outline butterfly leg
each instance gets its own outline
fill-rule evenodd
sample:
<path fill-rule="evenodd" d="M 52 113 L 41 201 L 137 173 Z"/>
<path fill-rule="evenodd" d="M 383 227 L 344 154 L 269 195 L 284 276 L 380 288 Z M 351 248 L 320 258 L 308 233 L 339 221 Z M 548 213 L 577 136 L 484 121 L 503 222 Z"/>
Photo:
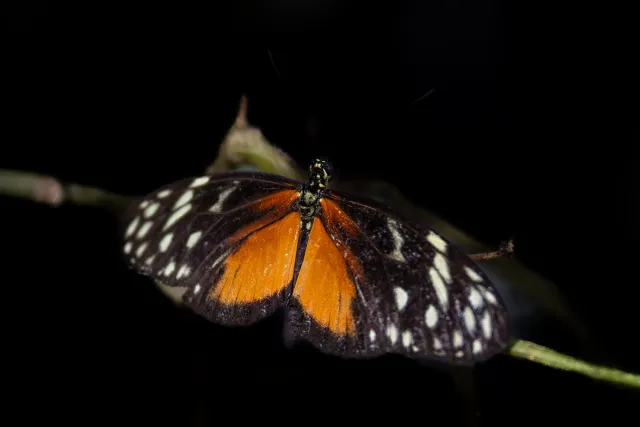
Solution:
<path fill-rule="evenodd" d="M 514 248 L 513 237 L 507 241 L 502 242 L 498 250 L 494 251 L 478 253 L 469 255 L 470 258 L 474 261 L 485 261 L 503 257 L 509 257 L 514 253 Z"/>

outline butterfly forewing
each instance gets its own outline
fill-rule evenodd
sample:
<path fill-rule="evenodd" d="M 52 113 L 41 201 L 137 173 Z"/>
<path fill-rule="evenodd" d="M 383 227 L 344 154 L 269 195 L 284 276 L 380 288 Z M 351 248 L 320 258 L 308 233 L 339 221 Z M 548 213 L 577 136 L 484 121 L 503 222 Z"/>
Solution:
<path fill-rule="evenodd" d="M 264 280 L 256 281 L 256 268 L 271 261 L 268 256 L 255 261 L 251 257 L 260 257 L 259 253 L 238 253 L 242 247 L 259 233 L 288 234 L 299 232 L 299 222 L 294 217 L 284 218 L 293 211 L 290 206 L 296 199 L 295 182 L 279 177 L 268 177 L 254 173 L 235 173 L 220 175 L 188 178 L 163 187 L 132 204 L 125 214 L 123 223 L 124 253 L 133 268 L 169 286 L 186 286 L 185 302 L 195 310 L 215 321 L 225 324 L 248 324 L 271 313 L 282 301 L 283 287 L 282 280 L 273 285 Z M 251 282 L 241 289 L 228 278 L 243 274 Z M 250 297 L 264 296 L 251 304 L 242 304 L 250 291 Z M 282 275 L 293 270 L 289 263 L 276 272 Z M 287 246 L 285 241 L 279 248 Z"/>
<path fill-rule="evenodd" d="M 382 208 L 350 201 L 334 193 L 333 197 L 322 200 L 320 218 L 345 257 L 351 259 L 349 266 L 354 288 L 352 309 L 355 326 L 353 334 L 328 334 L 325 328 L 318 328 L 312 311 L 293 310 L 291 334 L 308 337 L 325 351 L 335 353 L 367 356 L 390 352 L 402 353 L 413 356 L 465 363 L 486 359 L 503 349 L 508 340 L 507 313 L 501 300 L 488 279 L 469 257 L 432 230 L 420 230 Z"/>

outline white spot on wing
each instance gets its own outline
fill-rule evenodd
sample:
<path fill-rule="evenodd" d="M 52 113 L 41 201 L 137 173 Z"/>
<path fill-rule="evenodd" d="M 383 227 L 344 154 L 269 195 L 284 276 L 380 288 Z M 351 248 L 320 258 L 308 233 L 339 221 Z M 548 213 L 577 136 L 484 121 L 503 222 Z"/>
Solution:
<path fill-rule="evenodd" d="M 173 261 L 171 261 L 166 267 L 164 272 L 165 276 L 168 276 L 172 274 L 175 269 L 175 262 Z"/>
<path fill-rule="evenodd" d="M 481 276 L 475 271 L 469 267 L 468 266 L 464 266 L 463 268 L 465 272 L 470 279 L 475 282 L 482 282 L 483 280 Z"/>
<path fill-rule="evenodd" d="M 426 239 L 427 241 L 439 251 L 444 253 L 445 252 L 446 252 L 447 247 L 447 243 L 443 240 L 441 236 L 432 231 L 430 231 Z"/>
<path fill-rule="evenodd" d="M 445 284 L 442 279 L 440 275 L 433 266 L 429 270 L 431 282 L 436 292 L 436 294 L 443 308 L 447 308 L 448 304 L 448 293 Z"/>
<path fill-rule="evenodd" d="M 192 206 L 191 204 L 186 204 L 179 209 L 174 212 L 167 220 L 163 228 L 163 231 L 168 229 L 170 227 L 176 222 L 188 213 Z"/>
<path fill-rule="evenodd" d="M 172 240 L 173 234 L 174 233 L 167 233 L 162 239 L 159 244 L 159 248 L 161 252 L 165 252 L 168 248 Z"/>
<path fill-rule="evenodd" d="M 453 346 L 457 348 L 462 347 L 463 345 L 463 337 L 461 331 L 456 329 L 453 334 Z"/>
<path fill-rule="evenodd" d="M 130 235 L 134 233 L 138 225 L 140 220 L 138 216 L 136 216 L 129 224 L 126 230 L 125 237 L 129 237 Z"/>
<path fill-rule="evenodd" d="M 144 209 L 148 206 L 150 202 L 147 200 L 143 200 L 145 201 L 140 202 L 139 207 L 140 209 Z"/>
<path fill-rule="evenodd" d="M 408 295 L 406 291 L 400 287 L 395 287 L 393 290 L 395 295 L 396 305 L 397 303 L 398 310 L 402 311 L 406 305 L 408 301 Z"/>
<path fill-rule="evenodd" d="M 410 330 L 405 330 L 402 335 L 402 343 L 405 348 L 409 348 L 413 342 L 413 338 L 412 334 Z"/>
<path fill-rule="evenodd" d="M 392 346 L 393 344 L 394 346 L 397 341 L 398 337 L 398 329 L 393 325 L 389 325 L 386 330 L 386 336 L 390 339 Z"/>
<path fill-rule="evenodd" d="M 132 243 L 130 242 L 126 242 L 125 247 L 124 245 L 124 250 L 125 254 L 129 254 L 131 251 L 132 247 Z"/>
<path fill-rule="evenodd" d="M 480 287 L 485 299 L 490 303 L 494 305 L 497 305 L 497 300 L 493 293 L 483 287 Z"/>
<path fill-rule="evenodd" d="M 469 300 L 471 304 L 475 309 L 479 309 L 483 304 L 483 299 L 480 293 L 475 287 L 471 286 L 469 292 Z"/>
<path fill-rule="evenodd" d="M 434 256 L 433 263 L 434 265 L 446 283 L 452 283 L 452 278 L 450 272 L 447 258 L 439 253 Z"/>
<path fill-rule="evenodd" d="M 369 338 L 371 342 L 374 342 L 376 338 L 376 334 L 374 330 L 372 328 L 369 332 Z"/>
<path fill-rule="evenodd" d="M 179 279 L 182 277 L 185 277 L 189 275 L 190 273 L 190 269 L 188 265 L 187 264 L 183 264 L 180 268 L 177 273 L 176 278 Z"/>
<path fill-rule="evenodd" d="M 154 202 L 154 203 L 148 206 L 144 211 L 144 216 L 147 218 L 149 218 L 153 216 L 157 211 L 160 206 L 160 203 L 156 202 Z"/>
<path fill-rule="evenodd" d="M 172 192 L 170 189 L 167 189 L 160 191 L 157 195 L 158 198 L 165 198 L 169 196 Z"/>
<path fill-rule="evenodd" d="M 433 346 L 434 350 L 438 351 L 442 349 L 442 345 L 440 341 L 437 337 L 434 337 L 433 340 Z"/>
<path fill-rule="evenodd" d="M 194 180 L 191 184 L 190 187 L 193 188 L 198 187 L 204 185 L 209 182 L 209 179 L 211 179 L 207 176 L 203 176 L 195 179 Z"/>
<path fill-rule="evenodd" d="M 404 256 L 401 251 L 404 241 L 403 237 L 402 237 L 397 228 L 397 224 L 395 220 L 388 218 L 388 223 L 387 225 L 392 237 L 394 244 L 394 248 L 392 252 L 388 256 L 400 262 L 406 263 L 406 260 Z"/>
<path fill-rule="evenodd" d="M 151 221 L 147 221 L 141 226 L 136 235 L 136 238 L 140 239 L 144 237 L 149 230 L 153 224 L 153 222 Z"/>
<path fill-rule="evenodd" d="M 137 248 L 135 253 L 137 257 L 141 257 L 145 250 L 148 244 L 147 242 L 144 242 Z"/>
<path fill-rule="evenodd" d="M 186 204 L 192 199 L 194 194 L 193 190 L 189 189 L 189 190 L 185 191 L 182 195 L 176 202 L 174 205 L 173 209 L 175 210 Z"/>
<path fill-rule="evenodd" d="M 218 199 L 215 204 L 211 206 L 212 207 L 208 210 L 214 213 L 220 213 L 222 212 L 222 208 L 224 203 L 229 196 L 236 188 L 236 186 L 232 186 L 232 187 L 226 189 L 222 191 L 219 195 Z"/>
<path fill-rule="evenodd" d="M 463 314 L 464 320 L 464 321 L 468 331 L 473 334 L 475 330 L 476 326 L 476 322 L 475 315 L 472 309 L 469 306 L 465 307 Z"/>
<path fill-rule="evenodd" d="M 425 321 L 426 325 L 430 328 L 432 328 L 437 324 L 438 318 L 438 313 L 436 309 L 433 305 L 430 305 L 428 309 L 426 310 L 425 315 Z"/>
<path fill-rule="evenodd" d="M 474 354 L 477 354 L 481 352 L 482 350 L 482 343 L 480 339 L 476 339 L 475 341 L 474 339 L 472 350 Z"/>
<path fill-rule="evenodd" d="M 488 340 L 491 336 L 491 332 L 492 326 L 490 314 L 488 310 L 485 310 L 484 315 L 481 321 L 482 330 L 483 330 L 484 335 Z"/>
<path fill-rule="evenodd" d="M 194 288 L 194 292 L 193 290 L 194 294 L 200 293 L 199 292 L 201 288 L 202 287 L 198 284 L 197 283 L 195 287 Z"/>
<path fill-rule="evenodd" d="M 196 232 L 192 233 L 189 237 L 186 244 L 187 248 L 191 249 L 191 248 L 195 246 L 202 234 L 201 230 Z"/>

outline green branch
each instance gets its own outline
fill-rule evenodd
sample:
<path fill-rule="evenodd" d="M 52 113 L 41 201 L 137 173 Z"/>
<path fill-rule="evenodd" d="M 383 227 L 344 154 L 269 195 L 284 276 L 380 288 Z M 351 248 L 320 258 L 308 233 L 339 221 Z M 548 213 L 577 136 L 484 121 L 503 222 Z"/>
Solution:
<path fill-rule="evenodd" d="M 631 387 L 640 388 L 640 375 L 626 372 L 616 369 L 604 366 L 595 365 L 572 357 L 534 343 L 522 340 L 515 340 L 507 352 L 507 353 L 515 357 L 521 358 L 553 368 L 561 370 L 574 372 L 594 379 Z"/>
<path fill-rule="evenodd" d="M 258 129 L 249 125 L 246 120 L 246 100 L 243 100 L 237 119 L 222 143 L 216 160 L 207 170 L 210 174 L 235 169 L 241 166 L 253 166 L 260 170 L 298 179 L 303 178 L 303 173 L 285 153 L 269 143 Z M 126 206 L 130 198 L 96 188 L 72 184 L 64 184 L 52 177 L 38 174 L 8 170 L 0 170 L 0 195 L 7 195 L 56 206 L 66 203 L 104 208 L 117 212 Z M 594 379 L 632 387 L 640 388 L 640 375 L 586 362 L 533 343 L 516 339 L 509 348 L 507 354 L 556 369 L 574 372 Z M 485 248 L 449 224 L 420 208 L 421 218 L 427 218 L 432 225 L 437 223 L 439 231 L 455 243 L 481 253 Z M 515 260 L 502 260 L 509 263 L 509 268 L 499 268 L 501 274 L 516 272 L 524 278 L 520 283 L 529 281 L 531 289 L 546 288 L 554 298 L 558 299 L 549 286 L 537 276 L 517 264 Z M 176 303 L 180 303 L 183 288 L 169 288 L 156 281 L 162 291 Z M 566 315 L 566 309 L 561 305 L 546 305 L 555 308 L 556 312 Z M 381 183 L 373 183 L 370 187 L 389 192 L 389 186 L 381 187 Z M 391 196 L 398 198 L 396 202 L 400 205 L 408 203 L 392 191 Z"/>
<path fill-rule="evenodd" d="M 57 207 L 65 203 L 102 208 L 114 212 L 119 212 L 127 206 L 130 201 L 129 197 L 110 192 L 97 188 L 71 183 L 64 183 L 53 177 L 45 175 L 21 171 L 8 170 L 0 169 L 0 195 L 7 195 L 49 205 L 53 207 Z"/>

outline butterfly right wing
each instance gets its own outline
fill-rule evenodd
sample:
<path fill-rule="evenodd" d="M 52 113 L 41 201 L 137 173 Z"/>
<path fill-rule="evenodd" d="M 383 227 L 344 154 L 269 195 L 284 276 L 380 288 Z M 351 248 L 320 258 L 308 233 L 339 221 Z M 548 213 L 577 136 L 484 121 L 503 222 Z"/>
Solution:
<path fill-rule="evenodd" d="M 326 353 L 352 357 L 370 357 L 388 353 L 399 353 L 413 358 L 437 360 L 457 364 L 470 364 L 487 359 L 504 350 L 509 340 L 509 315 L 502 300 L 488 278 L 468 256 L 433 230 L 421 228 L 397 216 L 387 208 L 351 197 L 331 192 L 320 203 L 320 213 L 311 230 L 307 251 L 293 295 L 286 338 L 290 341 L 305 339 Z"/>
<path fill-rule="evenodd" d="M 223 174 L 184 179 L 163 187 L 133 203 L 123 215 L 123 251 L 132 269 L 170 286 L 185 287 L 184 301 L 187 306 L 215 323 L 232 325 L 249 324 L 270 314 L 283 303 L 286 290 L 292 280 L 300 225 L 299 213 L 291 208 L 298 196 L 297 183 L 282 177 L 251 172 L 232 172 Z"/>

